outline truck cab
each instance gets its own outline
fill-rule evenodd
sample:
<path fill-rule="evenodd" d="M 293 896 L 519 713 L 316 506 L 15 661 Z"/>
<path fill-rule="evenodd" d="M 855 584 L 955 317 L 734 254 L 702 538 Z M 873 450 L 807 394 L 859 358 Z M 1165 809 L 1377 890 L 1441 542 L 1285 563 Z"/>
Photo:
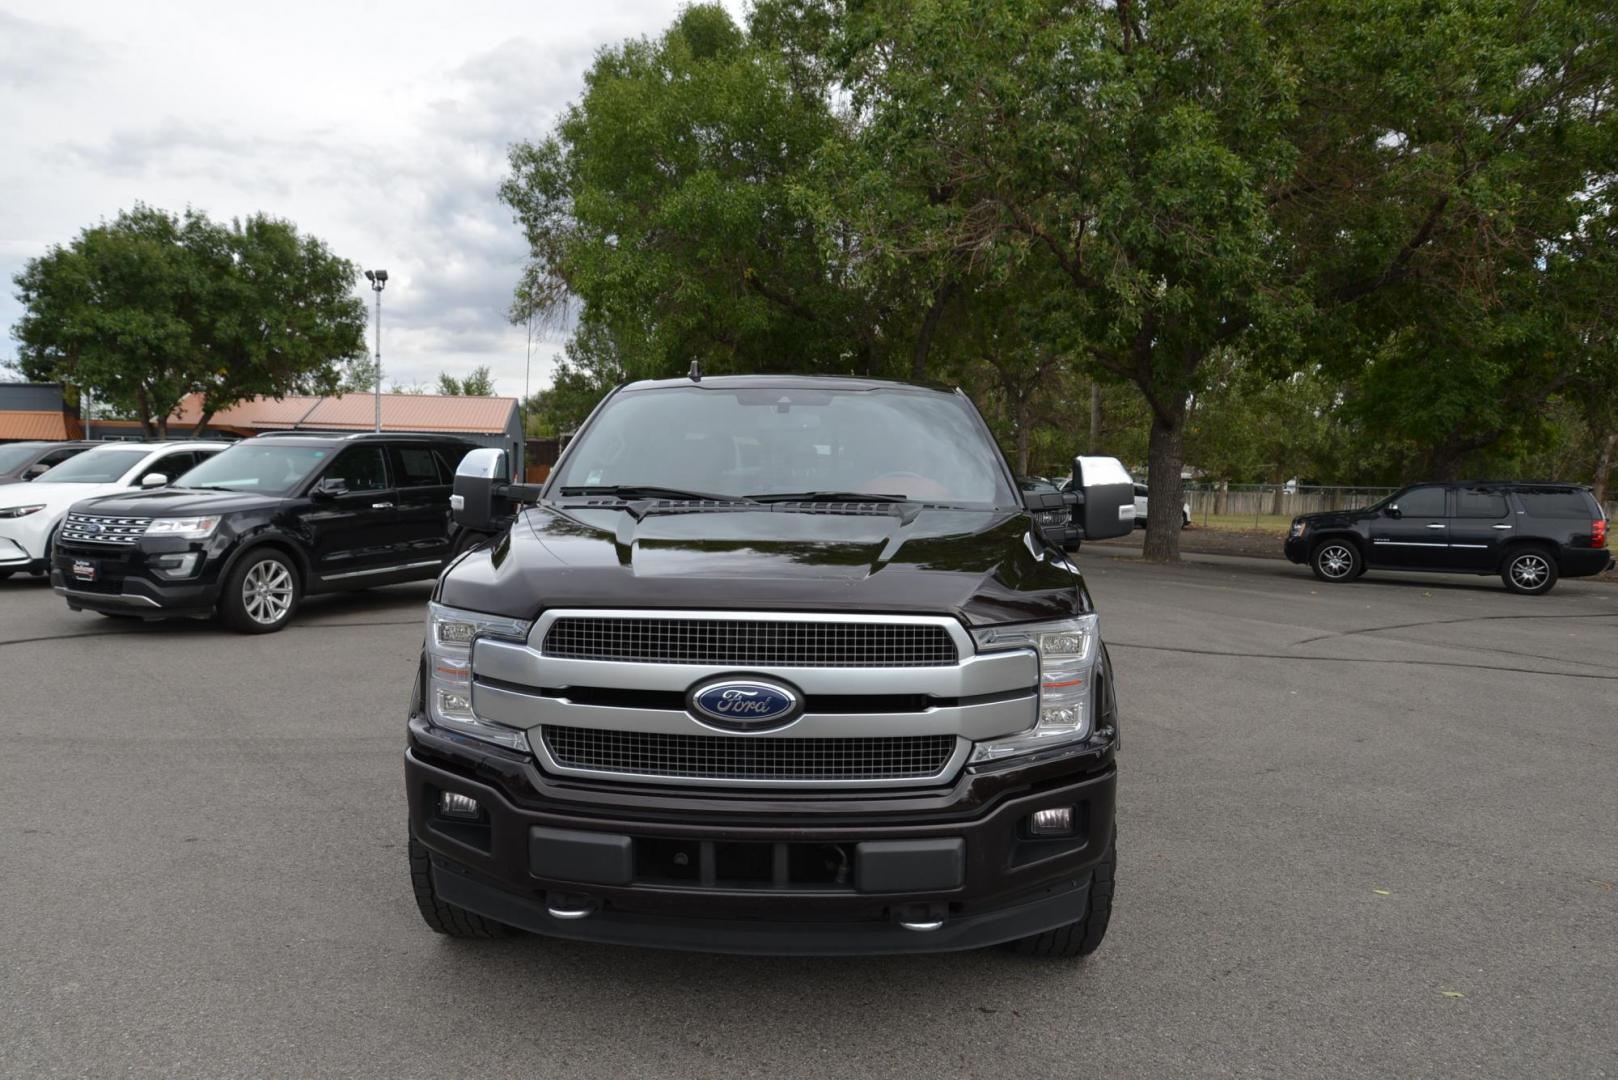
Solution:
<path fill-rule="evenodd" d="M 424 652 L 412 695 L 405 762 L 414 896 L 429 927 L 454 937 L 499 937 L 514 928 L 551 936 L 692 950 L 787 954 L 928 952 L 1007 944 L 1038 955 L 1083 956 L 1102 943 L 1112 904 L 1119 707 L 1098 613 L 1078 568 L 1062 550 L 1069 522 L 1037 522 L 981 417 L 962 393 L 873 380 L 739 376 L 633 383 L 609 394 L 579 431 L 543 487 L 512 484 L 500 450 L 473 450 L 457 473 L 451 507 L 462 527 L 491 535 L 444 570 L 429 606 Z M 1092 539 L 1129 532 L 1131 485 L 1114 460 L 1076 461 L 1085 530 Z"/>

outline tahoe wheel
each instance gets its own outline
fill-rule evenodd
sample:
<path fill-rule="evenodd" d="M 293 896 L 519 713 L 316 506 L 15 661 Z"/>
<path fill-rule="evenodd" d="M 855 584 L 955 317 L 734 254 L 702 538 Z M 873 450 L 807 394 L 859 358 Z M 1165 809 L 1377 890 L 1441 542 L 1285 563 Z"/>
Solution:
<path fill-rule="evenodd" d="M 220 601 L 220 617 L 231 628 L 244 633 L 268 633 L 281 629 L 297 608 L 300 590 L 296 570 L 285 556 L 270 550 L 261 550 L 247 555 L 232 571 Z"/>
<path fill-rule="evenodd" d="M 416 902 L 423 919 L 433 931 L 453 938 L 474 939 L 488 939 L 506 937 L 511 931 L 510 927 L 444 901 L 438 897 L 432 883 L 430 855 L 427 849 L 412 837 L 408 842 L 411 883 Z"/>
<path fill-rule="evenodd" d="M 1020 955 L 1056 958 L 1076 958 L 1090 955 L 1100 946 L 1106 934 L 1113 902 L 1116 861 L 1117 835 L 1114 827 L 1106 857 L 1093 868 L 1085 917 L 1075 922 L 1038 934 L 1008 942 L 1005 946 Z"/>
<path fill-rule="evenodd" d="M 1351 581 L 1362 571 L 1362 560 L 1358 550 L 1352 542 L 1332 539 L 1317 546 L 1310 559 L 1311 570 L 1319 580 L 1335 583 Z"/>
<path fill-rule="evenodd" d="M 1511 552 L 1502 570 L 1502 579 L 1509 590 L 1523 595 L 1540 595 L 1550 591 L 1558 577 L 1556 562 L 1545 550 L 1530 548 Z"/>

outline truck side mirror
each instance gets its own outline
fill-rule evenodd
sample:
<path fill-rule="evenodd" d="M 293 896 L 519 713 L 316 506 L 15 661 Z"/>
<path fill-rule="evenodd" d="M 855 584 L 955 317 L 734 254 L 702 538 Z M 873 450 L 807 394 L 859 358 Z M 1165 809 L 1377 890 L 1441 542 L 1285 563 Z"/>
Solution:
<path fill-rule="evenodd" d="M 468 452 L 458 465 L 455 473 L 450 500 L 452 516 L 457 524 L 476 531 L 489 532 L 497 528 L 499 521 L 512 513 L 511 499 L 496 490 L 508 483 L 507 457 L 505 451 L 495 448 L 479 448 Z"/>
<path fill-rule="evenodd" d="M 1387 516 L 1393 519 L 1398 519 L 1402 517 L 1402 513 L 1397 504 L 1390 504 L 1386 509 Z"/>
<path fill-rule="evenodd" d="M 1083 540 L 1096 540 L 1130 535 L 1135 525 L 1134 482 L 1118 458 L 1079 456 L 1074 459 L 1074 485 L 1080 500 L 1077 515 Z"/>
<path fill-rule="evenodd" d="M 22 477 L 24 481 L 32 481 L 47 472 L 52 466 L 42 463 L 37 463 L 30 466 L 23 472 Z"/>
<path fill-rule="evenodd" d="M 169 482 L 167 475 L 159 472 L 153 472 L 142 476 L 139 482 L 139 486 L 144 489 L 148 489 L 166 486 Z"/>

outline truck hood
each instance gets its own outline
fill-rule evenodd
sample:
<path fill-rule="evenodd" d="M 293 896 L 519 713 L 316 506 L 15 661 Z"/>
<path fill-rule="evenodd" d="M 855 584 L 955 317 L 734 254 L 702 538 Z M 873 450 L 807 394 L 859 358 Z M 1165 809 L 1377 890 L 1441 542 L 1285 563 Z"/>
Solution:
<path fill-rule="evenodd" d="M 112 516 L 151 517 L 185 517 L 215 515 L 257 509 L 282 503 L 285 498 L 260 493 L 206 490 L 166 487 L 133 492 L 129 492 L 98 498 L 81 509 L 91 512 Z"/>
<path fill-rule="evenodd" d="M 74 483 L 48 483 L 41 480 L 28 483 L 9 485 L 0 490 L 0 508 L 22 505 L 42 504 L 52 509 L 61 509 L 78 501 L 114 492 L 126 490 L 120 484 Z"/>
<path fill-rule="evenodd" d="M 1066 617 L 1091 610 L 1078 570 L 1036 544 L 1026 515 L 1016 511 L 923 510 L 906 516 L 889 510 L 856 514 L 753 510 L 653 514 L 639 520 L 624 510 L 566 508 L 544 505 L 526 511 L 496 543 L 473 552 L 446 572 L 439 586 L 439 601 L 454 607 L 532 620 L 545 608 L 592 607 L 846 611 L 953 615 L 972 625 Z"/>

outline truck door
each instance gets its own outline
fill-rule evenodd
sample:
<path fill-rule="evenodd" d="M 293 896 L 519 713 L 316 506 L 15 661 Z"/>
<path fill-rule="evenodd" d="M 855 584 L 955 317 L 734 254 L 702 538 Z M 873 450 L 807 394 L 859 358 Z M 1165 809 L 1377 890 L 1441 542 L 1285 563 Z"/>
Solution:
<path fill-rule="evenodd" d="M 1449 542 L 1447 536 L 1449 524 L 1448 489 L 1440 484 L 1412 488 L 1403 492 L 1370 522 L 1371 565 L 1406 569 L 1447 566 Z"/>
<path fill-rule="evenodd" d="M 1503 492 L 1476 486 L 1465 486 L 1456 488 L 1454 514 L 1449 523 L 1450 567 L 1493 572 L 1498 567 L 1506 546 L 1513 534 L 1514 526 L 1508 502 Z"/>

